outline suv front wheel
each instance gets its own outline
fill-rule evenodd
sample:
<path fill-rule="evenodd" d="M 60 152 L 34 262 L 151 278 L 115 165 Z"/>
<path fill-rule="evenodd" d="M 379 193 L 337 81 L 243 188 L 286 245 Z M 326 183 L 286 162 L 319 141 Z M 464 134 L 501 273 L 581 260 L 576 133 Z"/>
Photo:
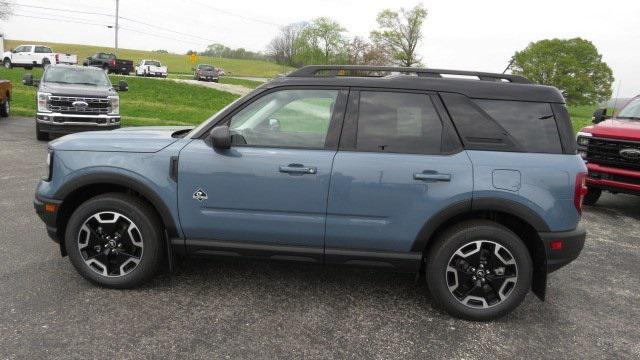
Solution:
<path fill-rule="evenodd" d="M 80 205 L 71 216 L 65 232 L 65 247 L 72 263 L 81 275 L 90 281 L 102 286 L 114 288 L 131 288 L 139 285 L 150 279 L 158 270 L 163 258 L 162 226 L 154 211 L 148 204 L 133 196 L 117 193 L 110 193 L 93 198 Z"/>
<path fill-rule="evenodd" d="M 428 286 L 435 302 L 451 315 L 470 320 L 483 321 L 496 319 L 509 313 L 521 303 L 527 294 L 531 285 L 532 273 L 532 261 L 527 248 L 518 236 L 502 225 L 490 221 L 478 220 L 465 222 L 449 228 L 439 236 L 427 255 L 425 269 Z"/>

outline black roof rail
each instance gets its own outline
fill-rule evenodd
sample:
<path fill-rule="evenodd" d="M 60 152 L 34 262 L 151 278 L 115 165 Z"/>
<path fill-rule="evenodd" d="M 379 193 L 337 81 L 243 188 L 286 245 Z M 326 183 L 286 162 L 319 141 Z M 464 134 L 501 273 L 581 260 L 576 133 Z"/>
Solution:
<path fill-rule="evenodd" d="M 404 67 L 382 66 L 341 65 L 340 65 L 312 65 L 303 67 L 288 74 L 287 77 L 311 77 L 322 76 L 326 77 L 343 76 L 368 77 L 383 77 L 382 73 L 416 74 L 419 77 L 443 78 L 443 75 L 448 75 L 472 77 L 476 77 L 480 80 L 487 81 L 504 81 L 514 83 L 529 84 L 533 83 L 528 79 L 519 75 L 467 71 L 439 69 Z"/>

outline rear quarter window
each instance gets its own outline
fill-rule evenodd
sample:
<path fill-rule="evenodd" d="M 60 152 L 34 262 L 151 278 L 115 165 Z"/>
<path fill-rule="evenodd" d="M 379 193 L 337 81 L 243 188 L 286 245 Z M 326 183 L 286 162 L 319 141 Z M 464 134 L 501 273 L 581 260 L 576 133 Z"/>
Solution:
<path fill-rule="evenodd" d="M 562 147 L 554 113 L 550 104 L 546 103 L 515 101 L 491 100 L 474 100 L 475 103 L 502 127 L 506 130 L 519 146 L 526 152 L 547 153 L 562 153 Z"/>

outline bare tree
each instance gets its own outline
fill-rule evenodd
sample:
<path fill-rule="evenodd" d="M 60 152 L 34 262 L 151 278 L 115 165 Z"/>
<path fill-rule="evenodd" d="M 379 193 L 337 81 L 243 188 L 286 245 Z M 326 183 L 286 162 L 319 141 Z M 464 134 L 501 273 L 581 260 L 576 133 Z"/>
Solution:
<path fill-rule="evenodd" d="M 4 1 L 0 1 L 0 20 L 5 20 L 9 18 L 12 15 L 13 11 L 12 7 L 8 2 Z"/>
<path fill-rule="evenodd" d="M 420 63 L 421 59 L 416 55 L 416 48 L 422 37 L 422 26 L 427 16 L 427 10 L 420 4 L 409 10 L 401 8 L 399 12 L 387 9 L 379 13 L 376 20 L 380 29 L 371 32 L 371 37 L 374 42 L 384 48 L 389 49 L 394 60 L 403 66 L 412 66 Z"/>
<path fill-rule="evenodd" d="M 296 43 L 301 34 L 308 24 L 304 22 L 297 23 L 293 23 L 281 28 L 280 32 L 271 42 L 268 47 L 268 52 L 277 62 L 289 65 L 294 66 L 295 58 L 297 51 Z"/>
<path fill-rule="evenodd" d="M 361 65 L 389 65 L 393 62 L 389 56 L 389 49 L 382 48 L 377 44 L 373 44 L 361 37 L 357 36 L 351 40 L 347 46 L 347 59 L 350 64 Z"/>

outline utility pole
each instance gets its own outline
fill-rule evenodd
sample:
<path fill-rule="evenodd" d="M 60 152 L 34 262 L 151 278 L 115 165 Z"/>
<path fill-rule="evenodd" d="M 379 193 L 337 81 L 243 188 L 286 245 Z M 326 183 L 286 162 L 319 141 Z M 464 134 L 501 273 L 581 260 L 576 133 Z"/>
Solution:
<path fill-rule="evenodd" d="M 118 38 L 119 24 L 118 26 L 119 20 L 119 0 L 115 0 L 116 2 L 115 24 L 115 54 L 117 57 L 118 47 Z"/>

